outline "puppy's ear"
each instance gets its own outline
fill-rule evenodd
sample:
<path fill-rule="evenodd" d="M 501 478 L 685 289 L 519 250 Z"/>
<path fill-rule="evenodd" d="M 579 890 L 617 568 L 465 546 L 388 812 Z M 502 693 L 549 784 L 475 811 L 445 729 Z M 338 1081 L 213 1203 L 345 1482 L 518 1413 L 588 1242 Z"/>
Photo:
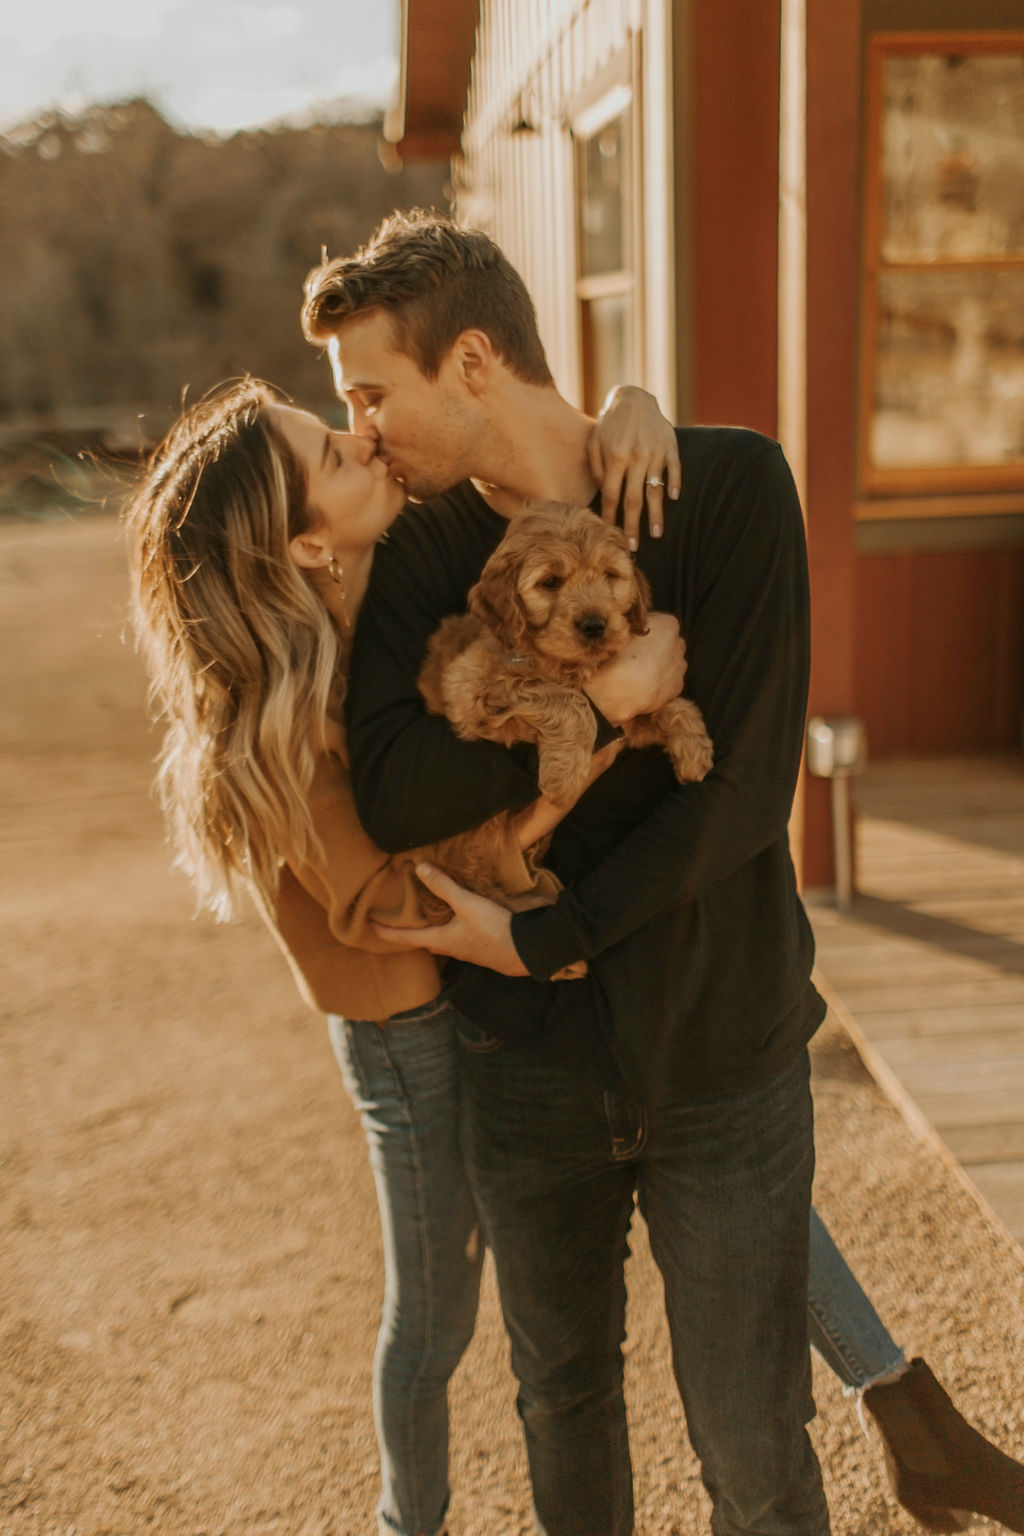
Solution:
<path fill-rule="evenodd" d="M 631 633 L 638 634 L 646 634 L 648 627 L 647 619 L 651 600 L 651 590 L 647 579 L 641 570 L 634 564 L 634 576 L 636 592 L 635 599 L 627 611 L 626 616 Z"/>
<path fill-rule="evenodd" d="M 525 616 L 518 595 L 515 578 L 517 570 L 509 560 L 501 558 L 499 551 L 488 560 L 477 584 L 471 589 L 468 599 L 470 613 L 494 633 L 500 644 L 508 651 L 517 652 L 526 636 Z"/>

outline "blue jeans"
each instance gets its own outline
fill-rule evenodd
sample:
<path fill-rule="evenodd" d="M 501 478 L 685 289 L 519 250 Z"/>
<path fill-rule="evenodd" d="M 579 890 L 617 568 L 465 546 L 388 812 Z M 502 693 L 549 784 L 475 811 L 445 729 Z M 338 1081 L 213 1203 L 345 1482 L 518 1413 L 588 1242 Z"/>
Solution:
<path fill-rule="evenodd" d="M 892 1339 L 847 1264 L 817 1212 L 812 1208 L 810 1226 L 809 1291 L 808 1306 L 811 1344 L 849 1392 L 860 1391 L 905 1364 L 905 1353 Z"/>
<path fill-rule="evenodd" d="M 633 1529 L 632 1479 L 622 1387 L 626 1256 L 635 1196 L 647 1223 L 654 1257 L 663 1277 L 675 1375 L 704 1482 L 712 1498 L 714 1536 L 826 1536 L 829 1525 L 820 1472 L 805 1426 L 813 1415 L 808 1340 L 808 1227 L 813 1163 L 813 1123 L 807 1054 L 772 1081 L 745 1092 L 648 1109 L 511 1051 L 460 1018 L 462 1148 L 485 1234 L 493 1248 L 532 1480 L 538 1536 L 629 1536 Z"/>
<path fill-rule="evenodd" d="M 448 1506 L 448 1382 L 472 1335 L 477 1307 L 483 1247 L 457 1141 L 457 1048 L 451 1008 L 440 1001 L 391 1019 L 386 1026 L 328 1017 L 330 1040 L 366 1133 L 381 1216 L 385 1270 L 385 1296 L 373 1376 L 374 1417 L 381 1457 L 382 1491 L 378 1513 L 381 1531 L 408 1536 L 435 1536 L 443 1529 Z"/>

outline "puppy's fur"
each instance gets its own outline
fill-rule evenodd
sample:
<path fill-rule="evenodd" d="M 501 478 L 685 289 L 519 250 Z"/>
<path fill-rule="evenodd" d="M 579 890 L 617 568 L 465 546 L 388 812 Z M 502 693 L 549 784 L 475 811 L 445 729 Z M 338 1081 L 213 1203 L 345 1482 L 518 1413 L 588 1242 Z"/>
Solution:
<path fill-rule="evenodd" d="M 621 651 L 631 636 L 646 633 L 650 592 L 645 578 L 632 561 L 623 531 L 607 525 L 586 508 L 548 503 L 514 520 L 469 595 L 469 614 L 447 618 L 432 637 L 418 683 L 429 710 L 447 717 L 460 736 L 500 742 L 532 741 L 538 745 L 540 791 L 557 805 L 570 807 L 586 784 L 596 736 L 596 720 L 582 688 L 598 669 Z M 703 780 L 712 765 L 712 746 L 697 705 L 679 697 L 651 715 L 637 717 L 623 727 L 630 746 L 662 745 L 668 752 L 680 782 Z"/>
<path fill-rule="evenodd" d="M 529 740 L 538 746 L 540 791 L 556 805 L 568 807 L 577 799 L 587 782 L 596 736 L 596 719 L 582 688 L 597 670 L 621 651 L 632 635 L 646 633 L 650 594 L 648 584 L 631 559 L 623 531 L 605 524 L 587 508 L 548 503 L 515 518 L 469 595 L 469 613 L 445 619 L 431 639 L 418 684 L 430 712 L 446 716 L 461 737 L 505 744 Z M 702 780 L 712 765 L 712 745 L 696 704 L 679 697 L 651 715 L 636 717 L 623 728 L 630 746 L 663 745 L 681 782 Z M 455 838 L 440 859 L 454 876 L 453 862 L 466 864 Z M 516 904 L 490 885 L 486 892 L 514 909 Z M 478 858 L 472 888 L 483 892 Z M 485 828 L 464 835 L 474 843 Z"/>

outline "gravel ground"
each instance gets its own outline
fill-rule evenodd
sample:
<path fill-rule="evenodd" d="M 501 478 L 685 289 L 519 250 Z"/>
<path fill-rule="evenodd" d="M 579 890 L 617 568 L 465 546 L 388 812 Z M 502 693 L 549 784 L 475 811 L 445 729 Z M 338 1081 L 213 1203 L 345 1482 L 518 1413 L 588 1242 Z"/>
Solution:
<path fill-rule="evenodd" d="M 172 876 L 148 785 L 155 741 L 142 720 L 143 681 L 130 648 L 122 644 L 123 556 L 110 518 L 0 527 L 0 755 L 3 861 L 0 1018 L 0 1377 L 0 1533 L 19 1536 L 372 1536 L 376 1480 L 368 1379 L 382 1278 L 375 1207 L 359 1129 L 330 1056 L 321 1020 L 302 1006 L 276 948 L 254 917 L 224 928 L 194 920 L 185 881 Z M 896 1337 L 927 1358 L 969 1417 L 1009 1451 L 1024 1455 L 1024 1256 L 991 1224 L 947 1165 L 912 1135 L 868 1075 L 837 1021 L 828 1022 L 814 1046 L 821 1209 Z M 635 1459 L 639 1536 L 685 1536 L 707 1529 L 707 1511 L 670 1375 L 658 1281 L 638 1219 L 630 1272 L 628 1395 Z M 489 1273 L 477 1335 L 453 1386 L 453 1536 L 528 1536 L 528 1498 L 504 1339 Z M 918 1530 L 889 1499 L 877 1450 L 827 1371 L 818 1371 L 815 1435 L 840 1536 Z"/>

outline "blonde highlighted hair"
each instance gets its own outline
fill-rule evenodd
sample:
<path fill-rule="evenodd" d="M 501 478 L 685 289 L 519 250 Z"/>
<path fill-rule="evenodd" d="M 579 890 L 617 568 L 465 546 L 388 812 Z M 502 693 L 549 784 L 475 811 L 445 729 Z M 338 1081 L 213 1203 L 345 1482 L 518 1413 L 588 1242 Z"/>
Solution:
<path fill-rule="evenodd" d="M 266 413 L 279 397 L 270 386 L 247 379 L 218 389 L 182 416 L 153 456 L 126 510 L 135 633 L 149 672 L 151 701 L 166 726 L 156 781 L 178 865 L 190 875 L 201 904 L 223 919 L 232 915 L 240 887 L 250 884 L 264 900 L 273 900 L 283 859 L 301 860 L 318 850 L 307 800 L 316 756 L 325 746 L 328 715 L 340 705 L 341 642 L 324 604 L 289 556 L 289 542 L 310 525 L 305 474 Z"/>

